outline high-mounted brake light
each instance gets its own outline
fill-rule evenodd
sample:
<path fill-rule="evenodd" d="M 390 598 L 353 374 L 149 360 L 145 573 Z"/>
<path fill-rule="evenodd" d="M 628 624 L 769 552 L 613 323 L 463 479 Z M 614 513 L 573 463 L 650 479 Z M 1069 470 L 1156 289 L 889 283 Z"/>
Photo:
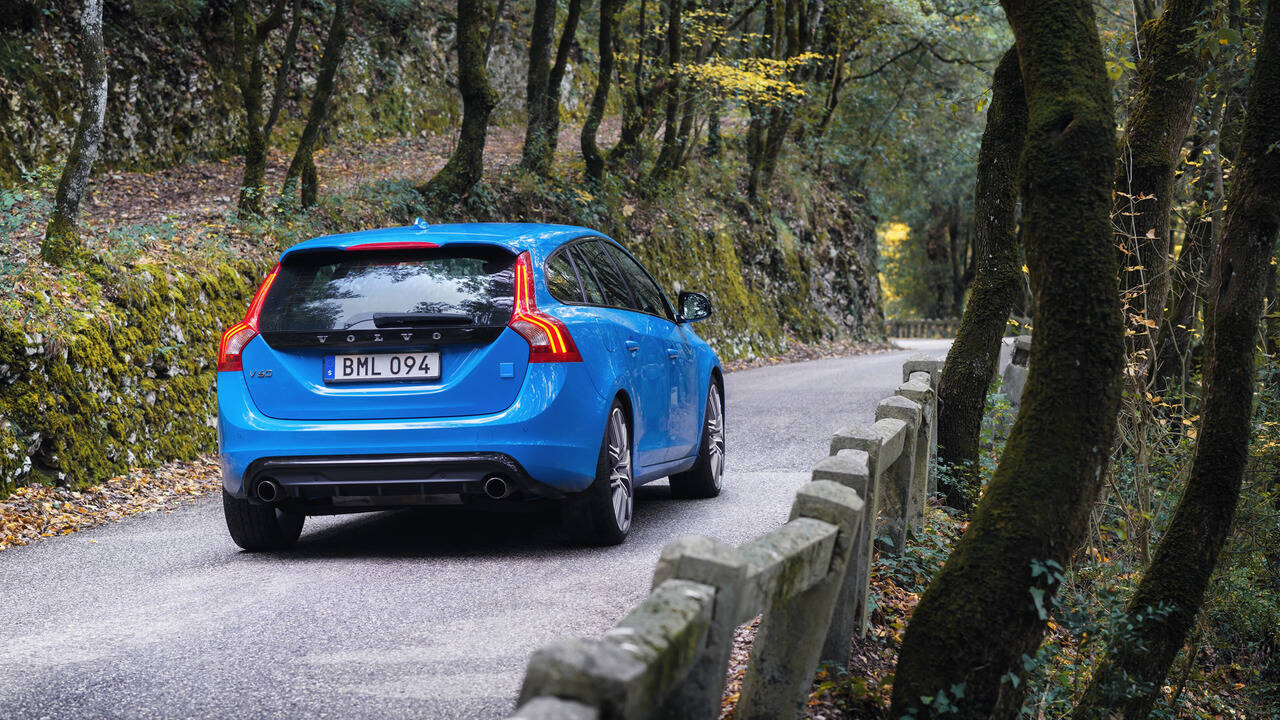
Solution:
<path fill-rule="evenodd" d="M 238 372 L 243 370 L 241 354 L 246 345 L 259 334 L 259 318 L 265 298 L 279 271 L 280 266 L 278 265 L 268 274 L 256 292 L 242 321 L 233 325 L 224 332 L 221 339 L 218 355 L 217 370 L 221 372 L 232 371 Z"/>
<path fill-rule="evenodd" d="M 395 250 L 412 249 L 430 249 L 440 247 L 437 243 L 422 241 L 401 241 L 399 242 L 380 242 L 357 244 L 346 248 L 347 251 Z"/>
<path fill-rule="evenodd" d="M 531 256 L 527 251 L 517 257 L 514 268 L 515 276 L 515 288 L 513 313 L 508 326 L 525 338 L 530 346 L 529 362 L 581 362 L 581 357 L 567 328 L 560 320 L 537 310 L 534 294 L 534 283 Z"/>

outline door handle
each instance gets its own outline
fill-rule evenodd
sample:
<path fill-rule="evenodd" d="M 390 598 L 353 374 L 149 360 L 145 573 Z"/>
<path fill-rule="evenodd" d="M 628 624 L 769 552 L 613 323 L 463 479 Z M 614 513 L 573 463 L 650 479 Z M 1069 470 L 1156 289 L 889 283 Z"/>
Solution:
<path fill-rule="evenodd" d="M 639 342 L 632 340 L 628 340 L 623 343 L 625 347 L 629 352 L 634 353 L 638 352 L 639 348 Z"/>
<path fill-rule="evenodd" d="M 670 347 L 666 348 L 669 359 L 678 359 L 680 355 L 678 348 Z"/>

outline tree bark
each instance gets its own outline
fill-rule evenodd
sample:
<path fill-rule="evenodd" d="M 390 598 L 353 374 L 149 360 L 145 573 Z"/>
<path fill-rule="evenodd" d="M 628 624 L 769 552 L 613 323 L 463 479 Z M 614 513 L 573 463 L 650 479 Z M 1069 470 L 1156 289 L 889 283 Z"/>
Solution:
<path fill-rule="evenodd" d="M 654 177 L 662 177 L 675 169 L 679 155 L 678 140 L 678 114 L 681 85 L 674 71 L 680 61 L 683 0 L 667 0 L 667 57 L 666 61 L 667 83 L 665 90 L 665 113 L 663 142 L 653 170 Z"/>
<path fill-rule="evenodd" d="M 548 125 L 546 115 L 548 108 L 547 96 L 551 65 L 551 51 L 557 4 L 556 0 L 536 0 L 533 14 L 529 50 L 529 64 L 527 72 L 526 99 L 526 109 L 528 117 L 520 168 L 544 176 L 549 169 Z"/>
<path fill-rule="evenodd" d="M 1144 52 L 1138 61 L 1137 88 L 1121 145 L 1121 156 L 1115 180 L 1115 219 L 1120 231 L 1115 242 L 1124 249 L 1122 290 L 1126 299 L 1131 357 L 1142 357 L 1139 366 L 1145 370 L 1154 359 L 1159 321 L 1163 316 L 1169 287 L 1170 217 L 1174 191 L 1174 177 L 1195 110 L 1199 82 L 1205 63 L 1197 36 L 1196 22 L 1212 8 L 1211 0 L 1168 0 L 1159 18 L 1145 24 L 1140 35 Z"/>
<path fill-rule="evenodd" d="M 41 259 L 55 265 L 67 264 L 80 250 L 81 244 L 78 229 L 79 206 L 86 192 L 90 175 L 102 138 L 107 98 L 108 82 L 103 35 L 103 0 L 85 0 L 81 16 L 81 43 L 80 52 L 83 69 L 84 102 L 74 139 L 60 178 L 52 213 L 41 248 Z"/>
<path fill-rule="evenodd" d="M 1265 293 L 1275 280 L 1275 268 L 1270 263 L 1280 229 L 1280 97 L 1280 2 L 1267 5 L 1261 44 L 1257 54 L 1239 153 L 1232 178 L 1222 242 L 1214 249 L 1205 320 L 1206 351 L 1200 432 L 1186 487 L 1168 527 L 1126 610 L 1134 630 L 1114 638 L 1074 717 L 1078 720 L 1119 717 L 1131 720 L 1148 717 L 1159 695 L 1160 687 L 1196 616 L 1234 517 L 1248 456 L 1255 375 L 1255 345 Z"/>
<path fill-rule="evenodd" d="M 924 594 L 910 622 L 899 658 L 890 717 L 930 712 L 923 698 L 945 692 L 957 708 L 954 718 L 1012 718 L 1018 713 L 1027 682 L 1009 682 L 1009 673 L 1022 674 L 1021 656 L 1034 653 L 1046 629 L 1046 608 L 1058 590 L 1060 575 L 1043 569 L 1063 568 L 1087 533 L 1090 512 L 1105 473 L 1116 426 L 1124 348 L 1118 289 L 1118 263 L 1110 226 L 1111 191 L 1115 164 L 1115 139 L 1112 97 L 1090 0 L 1002 0 L 1014 32 L 1026 95 L 1029 123 L 1020 165 L 1027 258 L 1037 311 L 1029 374 L 1021 408 L 996 473 L 956 548 Z"/>
<path fill-rule="evenodd" d="M 261 22 L 252 22 L 250 0 L 238 0 L 233 10 L 234 19 L 236 77 L 245 110 L 245 165 L 238 202 L 238 210 L 243 214 L 261 216 L 263 211 L 262 198 L 268 149 L 269 131 L 263 116 L 263 80 L 265 72 L 264 46 L 271 33 L 283 24 L 284 0 L 277 0 L 268 15 Z"/>
<path fill-rule="evenodd" d="M 587 176 L 597 183 L 603 180 L 605 160 L 599 149 L 597 142 L 598 129 L 604 114 L 611 85 L 615 62 L 614 49 L 614 36 L 617 26 L 617 16 L 624 0 L 600 0 L 600 23 L 598 39 L 599 56 L 599 64 L 596 87 L 593 94 L 589 111 L 582 128 L 580 143 L 586 169 Z"/>
<path fill-rule="evenodd" d="M 497 103 L 497 94 L 490 85 L 484 62 L 484 2 L 480 0 L 457 0 L 458 88 L 463 101 L 463 115 L 458 142 L 448 162 L 430 181 L 419 187 L 420 192 L 433 195 L 462 196 L 483 178 L 483 162 L 489 116 Z"/>
<path fill-rule="evenodd" d="M 322 55 L 315 89 L 305 126 L 284 180 L 282 195 L 290 198 L 293 194 L 295 180 L 302 179 L 301 202 L 302 207 L 312 207 L 317 201 L 318 192 L 314 162 L 314 149 L 327 114 L 337 71 L 341 62 L 343 49 L 347 36 L 346 12 L 348 0 L 335 0 L 334 12 Z"/>
<path fill-rule="evenodd" d="M 643 152 L 641 142 L 646 116 L 644 82 L 644 67 L 646 55 L 645 38 L 646 34 L 648 5 L 647 0 L 641 0 L 639 7 L 638 29 L 636 41 L 636 57 L 631 74 L 631 89 L 626 88 L 622 71 L 618 72 L 621 98 L 621 123 L 619 140 L 610 151 L 608 158 L 611 162 L 626 158 L 633 164 L 637 164 Z M 615 56 L 621 46 L 622 40 L 620 35 L 616 38 L 618 45 L 615 49 Z"/>
<path fill-rule="evenodd" d="M 948 505 L 968 513 L 977 501 L 980 483 L 979 444 L 987 389 L 996 371 L 1009 315 L 1022 289 L 1016 217 L 1018 196 L 1017 167 L 1027 128 L 1027 106 L 1015 47 L 1010 49 L 1003 57 L 993 74 L 992 97 L 978 158 L 974 213 L 977 263 L 970 294 L 957 335 L 949 350 L 939 386 L 938 461 L 950 469 L 939 486 Z"/>
<path fill-rule="evenodd" d="M 548 124 L 548 131 L 549 159 L 554 160 L 558 144 L 560 121 L 560 105 L 563 79 L 567 69 L 568 59 L 574 43 L 582 9 L 582 0 L 569 0 L 565 22 L 557 48 L 556 58 L 549 75 L 548 83 L 546 120 Z"/>

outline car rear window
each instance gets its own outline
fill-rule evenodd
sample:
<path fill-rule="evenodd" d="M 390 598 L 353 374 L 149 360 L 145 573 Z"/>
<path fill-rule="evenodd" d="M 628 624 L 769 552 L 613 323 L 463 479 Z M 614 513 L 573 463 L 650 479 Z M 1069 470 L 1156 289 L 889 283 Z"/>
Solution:
<path fill-rule="evenodd" d="M 333 251 L 300 253 L 286 257 L 263 306 L 260 322 L 263 333 L 333 330 L 372 330 L 376 328 L 465 324 L 489 326 L 505 325 L 510 319 L 513 302 L 513 256 L 502 248 L 473 247 L 379 251 Z"/>

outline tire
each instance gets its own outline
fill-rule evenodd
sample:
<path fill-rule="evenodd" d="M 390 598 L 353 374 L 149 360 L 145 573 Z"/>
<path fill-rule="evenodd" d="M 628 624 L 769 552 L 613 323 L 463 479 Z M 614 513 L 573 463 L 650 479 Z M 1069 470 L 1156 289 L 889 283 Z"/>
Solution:
<path fill-rule="evenodd" d="M 305 515 L 278 509 L 269 505 L 253 503 L 246 499 L 233 498 L 224 488 L 223 493 L 223 508 L 228 529 L 234 542 L 243 549 L 250 552 L 283 550 L 292 547 L 299 538 L 305 519 Z"/>
<path fill-rule="evenodd" d="M 621 544 L 629 534 L 634 506 L 634 492 L 631 433 L 625 410 L 620 402 L 615 400 L 610 410 L 602 440 L 594 482 L 585 490 L 565 500 L 563 505 L 565 530 L 576 543 L 596 546 L 607 546 Z"/>
<path fill-rule="evenodd" d="M 669 481 L 672 494 L 676 498 L 695 499 L 713 498 L 721 493 L 725 460 L 724 405 L 718 383 L 713 379 L 709 386 L 699 453 L 694 465 L 687 471 L 671 475 Z"/>

